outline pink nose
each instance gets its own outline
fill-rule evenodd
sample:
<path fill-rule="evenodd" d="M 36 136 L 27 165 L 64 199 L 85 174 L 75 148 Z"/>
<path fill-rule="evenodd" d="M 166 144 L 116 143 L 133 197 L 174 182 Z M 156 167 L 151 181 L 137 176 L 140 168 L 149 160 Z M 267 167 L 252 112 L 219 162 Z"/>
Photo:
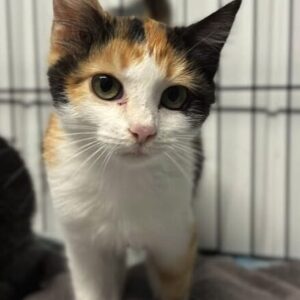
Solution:
<path fill-rule="evenodd" d="M 129 128 L 129 130 L 130 132 L 136 140 L 137 142 L 141 144 L 146 142 L 148 141 L 155 136 L 157 132 L 155 127 L 153 126 L 146 126 L 138 125 L 134 125 Z"/>

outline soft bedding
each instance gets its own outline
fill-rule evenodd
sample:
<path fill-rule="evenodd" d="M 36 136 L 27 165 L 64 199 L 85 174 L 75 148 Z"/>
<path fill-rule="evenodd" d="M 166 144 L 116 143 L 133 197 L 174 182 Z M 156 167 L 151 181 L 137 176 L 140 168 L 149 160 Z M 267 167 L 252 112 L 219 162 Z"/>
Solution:
<path fill-rule="evenodd" d="M 277 261 L 260 260 L 244 257 L 206 256 L 199 256 L 197 264 L 195 268 L 191 300 L 263 300 L 292 300 L 300 299 L 300 262 L 296 261 L 287 261 L 289 262 Z M 63 265 L 60 269 L 57 265 L 56 270 L 65 270 L 59 271 L 49 279 L 49 277 L 41 286 L 41 290 L 28 296 L 25 300 L 72 300 L 69 276 Z M 132 268 L 128 274 L 127 282 L 123 299 L 130 300 L 135 300 L 152 299 L 149 287 L 146 280 L 145 271 L 141 264 Z"/>

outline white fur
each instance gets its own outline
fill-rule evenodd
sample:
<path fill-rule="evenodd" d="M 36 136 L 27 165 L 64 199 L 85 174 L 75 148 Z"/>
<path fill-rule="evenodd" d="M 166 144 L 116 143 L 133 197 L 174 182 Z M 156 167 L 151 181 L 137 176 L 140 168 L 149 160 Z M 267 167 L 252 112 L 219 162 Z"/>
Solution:
<path fill-rule="evenodd" d="M 193 168 L 192 151 L 189 145 L 193 135 L 198 134 L 191 131 L 187 118 L 182 113 L 158 108 L 162 92 L 171 84 L 164 80 L 164 75 L 156 65 L 154 59 L 148 56 L 141 63 L 131 67 L 118 77 L 124 87 L 127 104 L 120 106 L 115 103 L 102 101 L 92 94 L 77 107 L 68 106 L 59 112 L 60 125 L 67 133 L 63 143 L 59 145 L 59 164 L 48 169 L 48 176 L 55 205 L 64 229 L 75 291 L 77 300 L 119 300 L 123 277 L 125 252 L 128 247 L 145 250 L 165 268 L 175 268 L 178 258 L 185 254 L 190 241 L 191 230 L 195 221 L 192 204 Z M 158 130 L 158 136 L 146 146 L 145 151 L 149 157 L 137 157 L 133 154 L 123 155 L 135 149 L 135 142 L 128 129 L 131 124 L 154 125 Z M 97 145 L 79 155 L 80 148 L 91 141 L 98 141 Z M 184 144 L 184 152 L 176 147 L 176 155 L 173 148 L 179 143 Z"/>

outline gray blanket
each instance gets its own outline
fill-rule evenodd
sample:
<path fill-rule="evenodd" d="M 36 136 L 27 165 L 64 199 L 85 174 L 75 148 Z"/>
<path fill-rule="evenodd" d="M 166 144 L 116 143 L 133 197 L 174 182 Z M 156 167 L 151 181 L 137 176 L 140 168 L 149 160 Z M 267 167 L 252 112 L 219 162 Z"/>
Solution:
<path fill-rule="evenodd" d="M 193 300 L 258 300 L 300 300 L 300 262 L 294 261 L 278 263 L 271 266 L 252 270 L 239 266 L 234 259 L 226 257 L 200 257 L 195 268 L 193 287 L 190 299 Z M 64 273 L 55 277 L 52 281 L 45 284 L 44 290 L 29 297 L 25 300 L 72 300 L 68 274 Z M 146 279 L 144 270 L 142 266 L 136 266 L 129 273 L 125 291 L 124 299 L 129 300 L 134 300 L 151 299 L 151 293 Z"/>

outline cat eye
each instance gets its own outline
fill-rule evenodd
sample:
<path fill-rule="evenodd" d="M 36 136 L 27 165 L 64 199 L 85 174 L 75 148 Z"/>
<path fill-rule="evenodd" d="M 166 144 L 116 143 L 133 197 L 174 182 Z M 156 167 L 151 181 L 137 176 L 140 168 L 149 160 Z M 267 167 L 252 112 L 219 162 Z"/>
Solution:
<path fill-rule="evenodd" d="M 185 104 L 187 103 L 188 97 L 188 92 L 186 88 L 182 86 L 174 86 L 170 87 L 166 90 L 164 92 L 161 99 L 161 105 L 168 109 L 173 110 L 178 110 L 182 109 Z"/>
<path fill-rule="evenodd" d="M 104 100 L 110 101 L 118 99 L 122 97 L 123 89 L 121 84 L 118 80 L 111 76 L 107 75 L 97 75 L 93 77 L 92 82 L 92 88 L 95 94 L 100 98 Z"/>

